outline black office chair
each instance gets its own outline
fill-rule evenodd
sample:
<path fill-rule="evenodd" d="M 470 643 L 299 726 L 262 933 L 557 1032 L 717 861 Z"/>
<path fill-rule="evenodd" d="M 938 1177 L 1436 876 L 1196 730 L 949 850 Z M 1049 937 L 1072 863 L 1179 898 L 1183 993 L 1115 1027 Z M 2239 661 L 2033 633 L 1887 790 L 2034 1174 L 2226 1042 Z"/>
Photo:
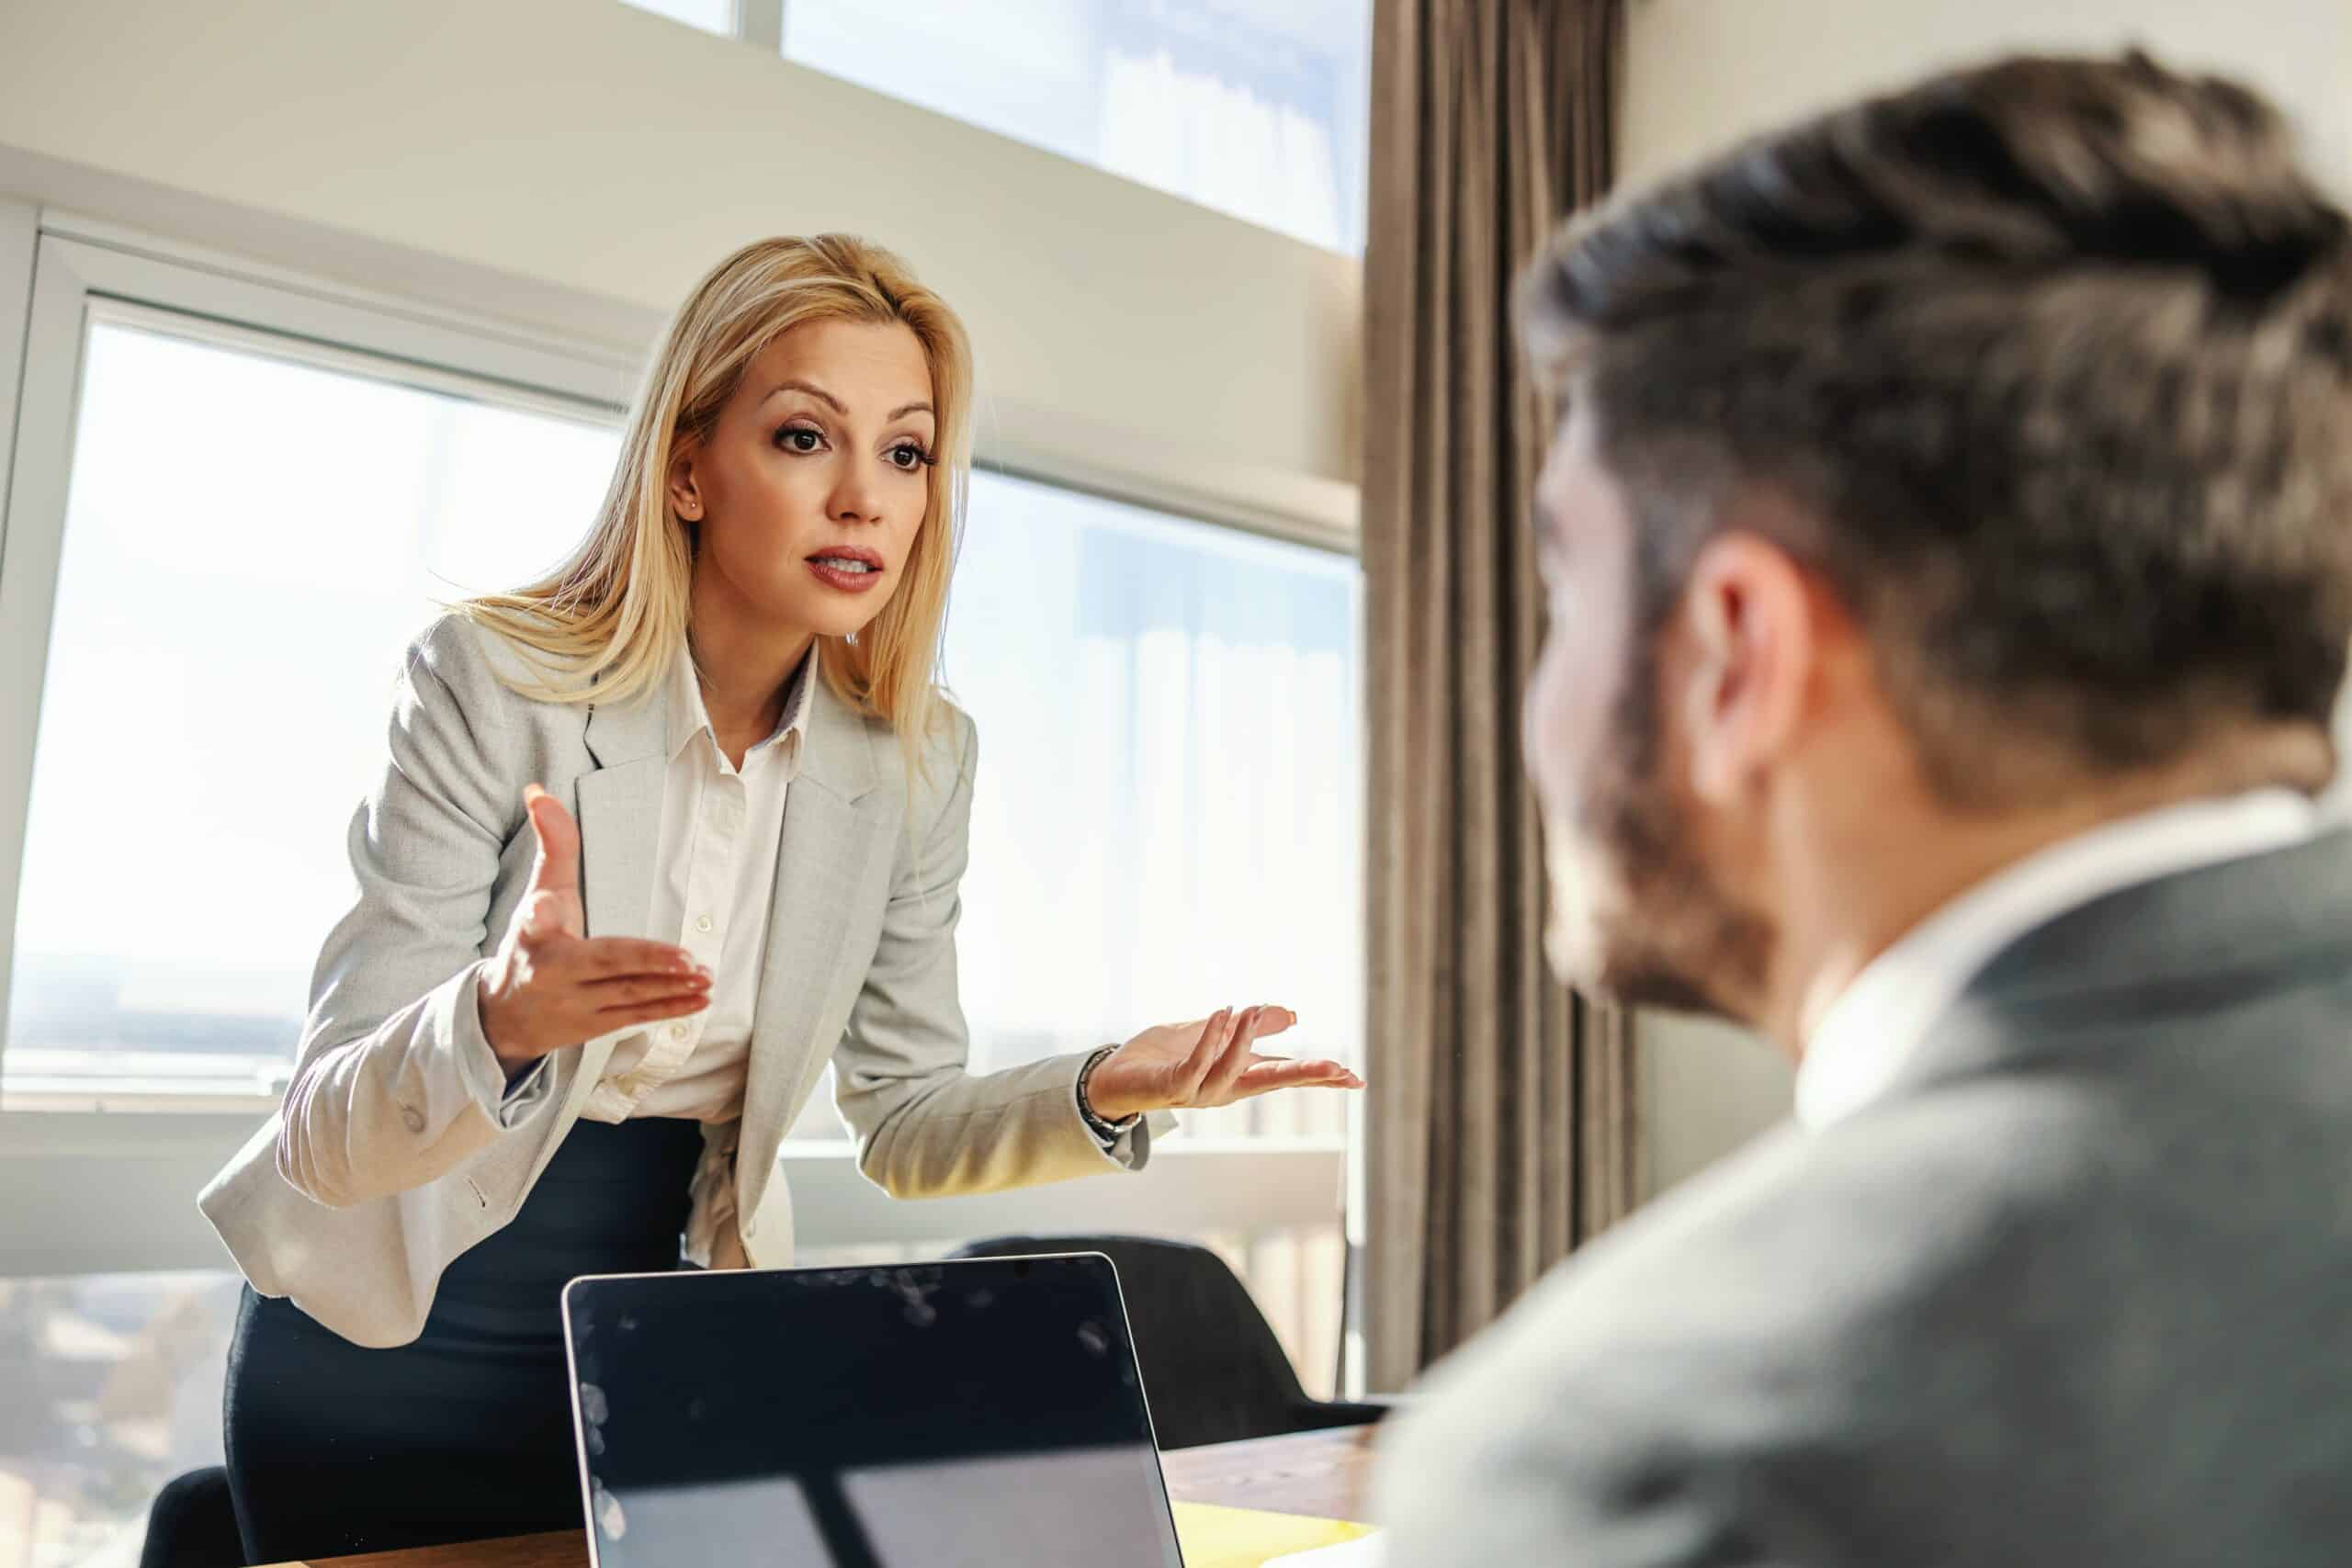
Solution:
<path fill-rule="evenodd" d="M 147 1529 L 139 1568 L 248 1568 L 223 1466 L 211 1466 L 186 1472 L 166 1483 L 151 1505 Z"/>
<path fill-rule="evenodd" d="M 1186 1242 L 1132 1235 L 1006 1235 L 974 1242 L 956 1250 L 957 1258 L 1098 1251 L 1111 1258 L 1118 1274 L 1159 1446 L 1167 1450 L 1376 1422 L 1387 1413 L 1387 1405 L 1314 1400 L 1306 1393 L 1276 1336 L 1240 1280 L 1213 1251 Z"/>

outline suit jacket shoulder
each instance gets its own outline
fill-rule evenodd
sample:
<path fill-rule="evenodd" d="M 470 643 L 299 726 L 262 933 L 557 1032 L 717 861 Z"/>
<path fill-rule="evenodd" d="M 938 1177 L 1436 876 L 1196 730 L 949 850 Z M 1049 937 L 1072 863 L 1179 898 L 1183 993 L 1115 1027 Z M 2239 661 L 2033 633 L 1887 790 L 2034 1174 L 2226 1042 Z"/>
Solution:
<path fill-rule="evenodd" d="M 2352 1533 L 2352 834 L 2331 829 L 2306 843 L 2120 890 L 2026 935 L 1979 975 L 1883 1099 L 1821 1132 L 1771 1135 L 1581 1252 L 1479 1343 L 1441 1368 L 1385 1461 L 1397 1564 L 1556 1559 L 1568 1542 L 1579 1564 L 1802 1562 L 1820 1568 L 1869 1564 L 2335 1564 Z"/>
<path fill-rule="evenodd" d="M 421 629 L 406 647 L 403 673 L 413 678 L 420 671 L 449 690 L 463 706 L 469 720 L 508 724 L 531 706 L 554 706 L 528 694 L 528 688 L 562 685 L 561 674 L 537 662 L 527 650 L 494 628 L 454 612 L 443 612 Z"/>
<path fill-rule="evenodd" d="M 1404 1540 L 1445 1544 L 1401 1562 L 1503 1561 L 1549 1540 L 1584 1542 L 1591 1563 L 1918 1561 L 1857 1549 L 1880 1508 L 1903 1517 L 1905 1474 L 1950 1482 L 1949 1444 L 1973 1440 L 1975 1414 L 2015 1374 L 2014 1346 L 1988 1330 L 2022 1276 L 2073 1227 L 2082 1121 L 2093 1109 L 2008 1080 L 1953 1086 L 1815 1136 L 1785 1129 L 1684 1186 L 1564 1266 L 1478 1341 L 1439 1367 L 1385 1457 L 1387 1518 Z"/>

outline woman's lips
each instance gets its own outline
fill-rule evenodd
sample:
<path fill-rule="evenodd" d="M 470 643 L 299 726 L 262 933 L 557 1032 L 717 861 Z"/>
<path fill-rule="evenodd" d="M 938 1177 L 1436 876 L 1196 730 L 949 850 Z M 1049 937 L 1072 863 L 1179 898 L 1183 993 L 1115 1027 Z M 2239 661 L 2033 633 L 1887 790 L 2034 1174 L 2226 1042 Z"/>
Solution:
<path fill-rule="evenodd" d="M 809 558 L 808 564 L 811 572 L 819 581 L 838 591 L 850 593 L 863 593 L 871 591 L 880 583 L 885 574 L 879 560 L 869 552 L 860 550 L 833 552 Z"/>

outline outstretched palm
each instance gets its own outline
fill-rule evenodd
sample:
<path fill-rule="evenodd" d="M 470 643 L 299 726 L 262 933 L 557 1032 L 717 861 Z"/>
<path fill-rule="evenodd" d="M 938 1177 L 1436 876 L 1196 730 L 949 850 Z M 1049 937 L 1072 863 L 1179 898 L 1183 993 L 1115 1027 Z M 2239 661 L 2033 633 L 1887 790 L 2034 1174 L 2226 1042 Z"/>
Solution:
<path fill-rule="evenodd" d="M 1296 1022 L 1296 1016 L 1278 1005 L 1222 1011 L 1206 1020 L 1149 1028 L 1137 1034 L 1099 1066 L 1087 1084 L 1087 1098 L 1097 1114 L 1113 1121 L 1156 1110 L 1216 1107 L 1285 1089 L 1313 1087 L 1361 1089 L 1363 1080 L 1340 1063 L 1329 1059 L 1295 1059 L 1261 1054 L 1253 1049 L 1256 1041 L 1284 1032 Z"/>
<path fill-rule="evenodd" d="M 525 804 L 538 846 L 528 890 L 514 909 L 499 952 L 476 982 L 482 1036 L 510 1078 L 543 1055 L 628 1025 L 684 1016 L 707 1008 L 713 977 L 681 946 L 617 937 L 588 938 L 581 889 L 581 837 L 577 824 L 558 800 L 536 784 L 526 789 Z"/>

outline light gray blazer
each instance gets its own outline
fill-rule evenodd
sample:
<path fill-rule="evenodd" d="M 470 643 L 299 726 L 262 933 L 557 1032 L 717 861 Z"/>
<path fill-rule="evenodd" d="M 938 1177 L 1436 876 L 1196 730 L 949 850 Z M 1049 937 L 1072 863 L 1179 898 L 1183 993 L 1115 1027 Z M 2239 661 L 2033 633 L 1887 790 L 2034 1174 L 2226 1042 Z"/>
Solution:
<path fill-rule="evenodd" d="M 2021 938 L 1978 977 L 1885 1099 L 1814 1134 L 1782 1132 L 1688 1184 L 1571 1260 L 1487 1337 L 1439 1369 L 1384 1452 L 1374 1510 L 1395 1526 L 1394 1564 L 1730 1565 L 2251 1568 L 2352 1562 L 2352 837 L 2335 831 L 2309 843 L 2110 894 Z"/>
<path fill-rule="evenodd" d="M 204 1190 L 199 1202 L 249 1280 L 363 1346 L 391 1346 L 417 1337 L 447 1263 L 512 1219 L 628 1029 L 559 1053 L 528 1089 L 504 1100 L 484 1077 L 476 983 L 526 887 L 536 851 L 520 792 L 537 781 L 571 809 L 581 826 L 587 933 L 676 940 L 648 929 L 665 769 L 666 691 L 660 685 L 630 705 L 537 703 L 503 686 L 492 667 L 523 668 L 496 636 L 445 615 L 411 644 L 395 694 L 387 772 L 354 817 L 347 840 L 358 893 L 319 955 L 296 1072 L 280 1108 Z M 792 1256 L 790 1198 L 775 1172 L 779 1142 L 831 1062 L 865 1175 L 900 1198 L 976 1192 L 1143 1166 L 1151 1131 L 1139 1122 L 1107 1153 L 1078 1113 L 1073 1088 L 1085 1052 L 986 1076 L 969 1076 L 954 947 L 978 746 L 969 717 L 952 712 L 912 788 L 889 727 L 859 716 L 817 681 L 799 773 L 788 797 L 741 1122 L 707 1127 L 695 1209 L 724 1215 L 711 1262 L 781 1266 Z"/>

